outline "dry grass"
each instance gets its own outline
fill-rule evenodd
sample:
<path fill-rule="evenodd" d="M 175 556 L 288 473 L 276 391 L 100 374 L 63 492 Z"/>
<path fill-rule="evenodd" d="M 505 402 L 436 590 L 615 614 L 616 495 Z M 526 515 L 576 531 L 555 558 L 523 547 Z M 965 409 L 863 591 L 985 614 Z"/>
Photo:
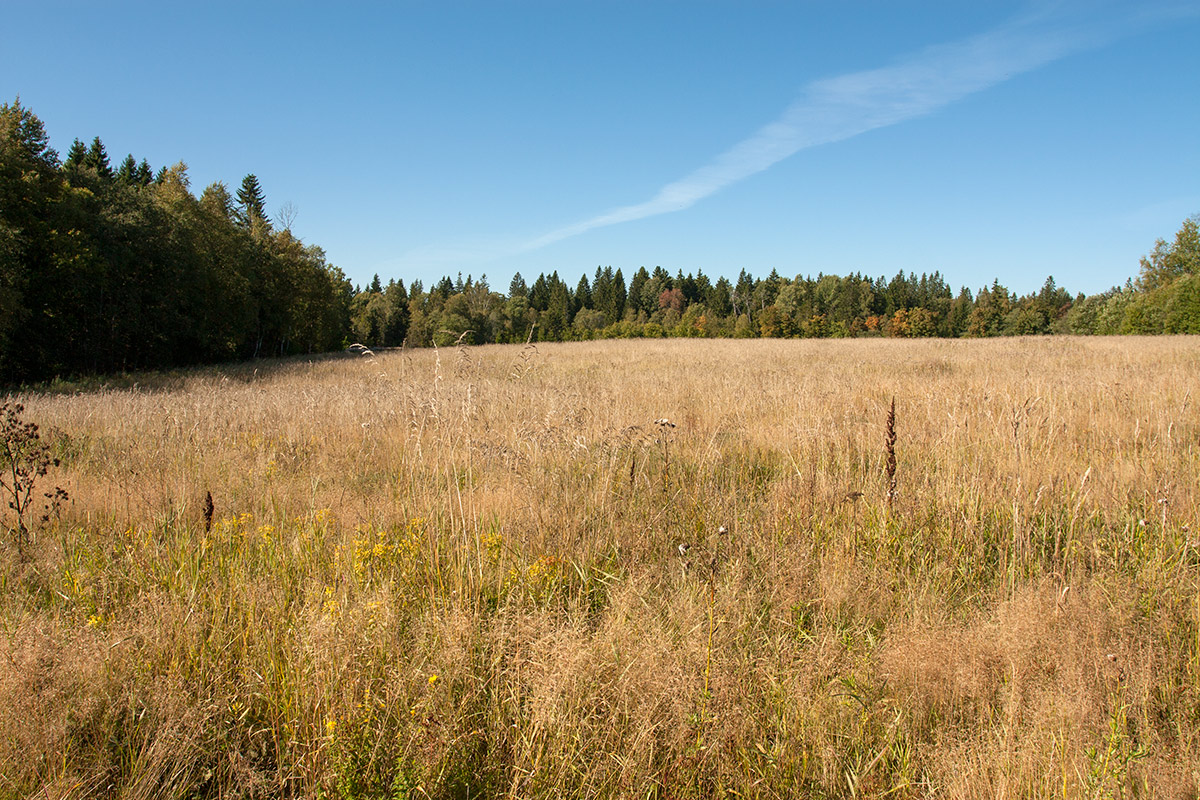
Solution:
<path fill-rule="evenodd" d="M 983 341 L 640 341 L 423 351 L 156 376 L 151 387 L 20 398 L 64 463 L 53 477 L 72 497 L 61 518 L 36 534 L 28 557 L 0 556 L 0 797 L 710 797 L 714 796 L 1195 797 L 1200 783 L 1200 594 L 1197 380 L 1200 355 L 1192 339 L 1054 339 Z M 884 423 L 895 396 L 896 493 L 890 510 Z M 216 509 L 206 532 L 206 493 Z"/>

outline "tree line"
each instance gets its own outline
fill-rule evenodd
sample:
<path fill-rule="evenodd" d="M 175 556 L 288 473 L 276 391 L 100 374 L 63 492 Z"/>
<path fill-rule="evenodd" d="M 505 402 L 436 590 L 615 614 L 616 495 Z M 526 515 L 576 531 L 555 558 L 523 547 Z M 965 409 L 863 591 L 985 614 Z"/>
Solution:
<path fill-rule="evenodd" d="M 191 192 L 185 163 L 157 169 L 130 154 L 114 168 L 99 136 L 88 145 L 76 138 L 64 159 L 51 148 L 42 122 L 18 101 L 0 106 L 0 381 L 8 384 L 71 375 L 117 372 L 341 348 L 349 330 L 353 287 L 318 247 L 303 244 L 286 226 L 278 230 L 267 216 L 263 191 L 254 175 L 246 175 L 235 195 L 221 182 L 206 187 L 198 198 Z"/>
<path fill-rule="evenodd" d="M 555 271 L 528 284 L 518 272 L 505 294 L 491 290 L 485 278 L 444 278 L 427 289 L 416 280 L 407 289 L 401 280 L 382 285 L 377 275 L 369 287 L 355 290 L 351 315 L 353 337 L 370 347 L 444 345 L 462 341 L 468 343 L 555 341 L 639 337 L 984 337 L 1023 335 L 1200 333 L 1200 216 L 1186 220 L 1172 243 L 1160 240 L 1143 260 L 1138 279 L 1096 295 L 1071 294 L 1049 277 L 1038 292 L 1018 296 L 996 280 L 974 293 L 963 287 L 955 294 L 940 273 L 897 273 L 893 278 L 872 278 L 862 274 L 782 277 L 775 271 L 758 280 L 743 270 L 735 282 L 721 276 L 714 281 L 702 272 L 672 275 L 661 267 L 639 268 L 627 282 L 620 268 L 600 267 L 571 287 Z"/>
<path fill-rule="evenodd" d="M 599 267 L 570 286 L 556 271 L 528 283 L 517 273 L 505 292 L 493 291 L 484 277 L 445 277 L 427 288 L 418 280 L 353 286 L 317 245 L 306 245 L 292 234 L 286 210 L 272 223 L 258 178 L 247 174 L 234 194 L 220 181 L 193 195 L 184 162 L 157 169 L 130 154 L 114 168 L 100 138 L 74 142 L 63 159 L 52 149 L 41 121 L 18 101 L 0 106 L 0 383 L 12 384 L 53 378 L 335 350 L 354 342 L 376 347 L 575 340 L 621 337 L 979 337 L 1007 335 L 1200 333 L 1200 216 L 1186 220 L 1173 241 L 1160 240 L 1142 262 L 1138 279 L 1094 296 L 1072 295 L 1049 278 L 1038 292 L 1020 296 L 995 281 L 973 293 L 965 287 L 955 293 L 938 272 L 874 278 L 861 274 L 755 278 L 744 270 L 734 279 L 640 267 L 627 279 L 620 268 Z"/>

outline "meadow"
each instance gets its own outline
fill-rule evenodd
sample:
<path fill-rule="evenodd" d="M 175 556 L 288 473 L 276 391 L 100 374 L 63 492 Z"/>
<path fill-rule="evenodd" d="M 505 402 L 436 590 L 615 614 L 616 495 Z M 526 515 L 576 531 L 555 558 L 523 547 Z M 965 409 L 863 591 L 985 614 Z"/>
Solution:
<path fill-rule="evenodd" d="M 396 351 L 139 376 L 137 385 L 11 396 L 61 463 L 38 481 L 38 493 L 61 486 L 70 498 L 19 547 L 11 534 L 0 546 L 0 798 L 841 797 L 1196 797 L 1200 786 L 1200 420 L 1200 349 L 1193 338 L 1051 338 L 976 340 L 644 340 Z"/>

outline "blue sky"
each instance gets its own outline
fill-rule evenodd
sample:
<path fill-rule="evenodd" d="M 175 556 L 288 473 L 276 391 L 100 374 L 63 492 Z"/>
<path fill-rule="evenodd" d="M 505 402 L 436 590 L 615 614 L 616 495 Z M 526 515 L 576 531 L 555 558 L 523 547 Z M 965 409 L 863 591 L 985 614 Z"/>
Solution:
<path fill-rule="evenodd" d="M 1070 291 L 1097 292 L 1137 274 L 1138 259 L 1200 208 L 1200 0 L 886 3 L 746 0 L 423 0 L 373 4 L 239 3 L 8 3 L 0 59 L 0 98 L 17 97 L 44 121 L 54 146 L 64 153 L 74 138 L 102 137 L 114 163 L 130 152 L 157 167 L 185 160 L 196 193 L 215 180 L 236 187 L 245 173 L 257 173 L 272 213 L 288 202 L 298 211 L 293 229 L 361 285 L 373 276 L 430 282 L 445 274 L 484 275 L 502 291 L 516 270 L 528 278 L 556 269 L 570 284 L 604 264 L 632 273 L 641 265 L 718 276 L 863 272 L 872 276 L 939 270 L 954 287 L 978 288 L 998 278 L 1016 292 L 1036 291 L 1049 274 Z"/>

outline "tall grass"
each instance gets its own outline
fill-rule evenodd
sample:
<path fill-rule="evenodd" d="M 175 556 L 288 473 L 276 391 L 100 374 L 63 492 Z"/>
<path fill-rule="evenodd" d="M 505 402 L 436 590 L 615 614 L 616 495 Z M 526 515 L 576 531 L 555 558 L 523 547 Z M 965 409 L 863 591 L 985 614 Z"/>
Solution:
<path fill-rule="evenodd" d="M 63 465 L 52 477 L 72 498 L 58 519 L 34 533 L 25 555 L 0 556 L 0 797 L 569 797 L 855 796 L 1048 797 L 1195 796 L 1200 782 L 1200 568 L 1196 387 L 1200 355 L 1191 339 L 1052 339 L 993 341 L 646 341 L 476 348 L 452 362 L 432 350 L 145 377 L 145 387 L 18 397 Z"/>

